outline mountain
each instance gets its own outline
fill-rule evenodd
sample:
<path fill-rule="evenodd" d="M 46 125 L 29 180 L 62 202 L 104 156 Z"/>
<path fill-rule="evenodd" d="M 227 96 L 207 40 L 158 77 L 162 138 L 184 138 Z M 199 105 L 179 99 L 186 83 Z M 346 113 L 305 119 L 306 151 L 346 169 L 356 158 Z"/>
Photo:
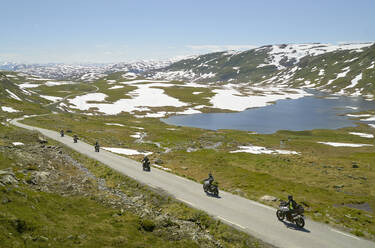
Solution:
<path fill-rule="evenodd" d="M 155 60 L 146 60 L 127 63 L 95 64 L 60 64 L 56 63 L 42 64 L 22 64 L 10 62 L 5 62 L 0 65 L 0 70 L 11 71 L 15 71 L 50 79 L 71 80 L 93 81 L 112 73 L 119 72 L 143 73 L 150 70 L 154 70 L 166 67 L 180 59 L 174 58 L 172 59 L 159 61 Z"/>
<path fill-rule="evenodd" d="M 161 69 L 151 71 L 145 74 L 147 77 L 155 79 L 186 80 L 205 82 L 212 82 L 249 83 L 257 85 L 273 84 L 297 87 L 307 87 L 330 91 L 334 93 L 367 94 L 374 94 L 375 78 L 374 74 L 375 52 L 375 45 L 371 43 L 349 44 L 334 45 L 314 43 L 312 44 L 295 44 L 269 45 L 241 52 L 230 51 L 211 53 L 179 61 Z"/>

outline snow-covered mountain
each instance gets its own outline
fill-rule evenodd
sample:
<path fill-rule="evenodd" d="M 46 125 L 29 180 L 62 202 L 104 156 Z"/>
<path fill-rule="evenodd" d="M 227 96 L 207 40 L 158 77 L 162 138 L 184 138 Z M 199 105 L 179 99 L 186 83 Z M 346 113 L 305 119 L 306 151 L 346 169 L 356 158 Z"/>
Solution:
<path fill-rule="evenodd" d="M 146 60 L 128 63 L 96 64 L 59 64 L 55 63 L 43 64 L 22 64 L 10 62 L 5 62 L 0 65 L 0 70 L 16 71 L 44 78 L 55 79 L 84 80 L 82 81 L 94 81 L 111 73 L 118 72 L 129 72 L 137 74 L 166 67 L 179 60 L 181 58 L 173 58 L 166 60 Z"/>
<path fill-rule="evenodd" d="M 305 87 L 316 88 L 337 93 L 358 95 L 363 94 L 375 94 L 375 72 L 374 68 L 375 58 L 375 43 L 344 44 L 336 45 L 313 43 L 314 44 L 289 44 L 264 46 L 242 52 L 230 51 L 212 53 L 178 61 L 164 68 L 147 72 L 146 77 L 154 79 L 185 80 L 201 82 L 236 83 L 249 83 L 255 85 L 267 85 L 271 84 L 298 87 Z"/>

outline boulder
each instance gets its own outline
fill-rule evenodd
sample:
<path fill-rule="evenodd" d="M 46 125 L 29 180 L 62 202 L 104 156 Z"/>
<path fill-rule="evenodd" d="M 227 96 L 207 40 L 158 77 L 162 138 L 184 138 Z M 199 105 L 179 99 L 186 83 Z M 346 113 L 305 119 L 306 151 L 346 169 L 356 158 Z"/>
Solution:
<path fill-rule="evenodd" d="M 155 160 L 155 164 L 162 165 L 164 162 L 159 158 Z"/>
<path fill-rule="evenodd" d="M 18 182 L 18 181 L 15 177 L 14 173 L 12 172 L 1 170 L 0 171 L 0 182 L 2 185 L 17 184 Z"/>
<path fill-rule="evenodd" d="M 359 168 L 358 164 L 356 164 L 358 163 L 353 161 L 352 164 L 352 168 Z"/>
<path fill-rule="evenodd" d="M 38 135 L 38 142 L 42 144 L 44 144 L 48 143 L 45 137 L 41 135 Z"/>
<path fill-rule="evenodd" d="M 38 172 L 40 171 L 36 171 L 34 174 L 34 175 L 39 182 L 43 182 L 47 181 L 48 178 L 50 174 L 49 172 L 42 171 Z"/>
<path fill-rule="evenodd" d="M 265 201 L 270 201 L 274 202 L 278 200 L 276 197 L 267 195 L 265 195 L 261 197 L 260 200 Z"/>

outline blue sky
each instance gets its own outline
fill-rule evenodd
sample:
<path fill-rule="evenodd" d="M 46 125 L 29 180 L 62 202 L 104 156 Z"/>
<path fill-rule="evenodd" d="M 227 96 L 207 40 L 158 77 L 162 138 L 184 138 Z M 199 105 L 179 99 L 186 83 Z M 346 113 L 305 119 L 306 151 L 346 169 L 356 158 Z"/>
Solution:
<path fill-rule="evenodd" d="M 148 0 L 119 1 L 111 0 L 12 0 L 2 1 L 0 19 L 1 26 L 0 37 L 0 61 L 26 62 L 30 63 L 63 62 L 67 63 L 84 62 L 109 62 L 132 61 L 143 59 L 160 59 L 236 48 L 243 49 L 270 44 L 315 42 L 330 43 L 375 41 L 375 0 L 265 0 L 261 1 L 251 0 Z"/>

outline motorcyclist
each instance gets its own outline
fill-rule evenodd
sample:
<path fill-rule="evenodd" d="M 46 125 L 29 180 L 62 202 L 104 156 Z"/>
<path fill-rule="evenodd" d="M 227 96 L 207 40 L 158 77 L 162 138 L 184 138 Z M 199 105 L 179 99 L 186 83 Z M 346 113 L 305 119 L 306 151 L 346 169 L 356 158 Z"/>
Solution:
<path fill-rule="evenodd" d="M 144 167 L 145 165 L 148 166 L 149 166 L 150 162 L 148 156 L 147 158 L 147 154 L 143 159 L 142 162 Z"/>
<path fill-rule="evenodd" d="M 64 130 L 62 128 L 60 131 L 61 137 L 64 137 Z"/>
<path fill-rule="evenodd" d="M 78 135 L 77 137 L 76 133 L 73 137 L 74 143 L 77 143 L 78 139 Z"/>
<path fill-rule="evenodd" d="M 294 200 L 292 195 L 289 195 L 288 198 L 288 202 L 285 204 L 288 206 L 289 210 L 286 214 L 290 217 L 291 217 L 291 215 L 297 211 L 298 205 Z"/>
<path fill-rule="evenodd" d="M 214 176 L 213 178 L 211 171 L 208 175 L 208 178 L 206 179 L 209 183 L 209 185 L 213 185 L 212 184 L 214 180 Z"/>
<path fill-rule="evenodd" d="M 95 145 L 94 146 L 96 151 L 99 151 L 99 143 L 96 139 Z"/>

